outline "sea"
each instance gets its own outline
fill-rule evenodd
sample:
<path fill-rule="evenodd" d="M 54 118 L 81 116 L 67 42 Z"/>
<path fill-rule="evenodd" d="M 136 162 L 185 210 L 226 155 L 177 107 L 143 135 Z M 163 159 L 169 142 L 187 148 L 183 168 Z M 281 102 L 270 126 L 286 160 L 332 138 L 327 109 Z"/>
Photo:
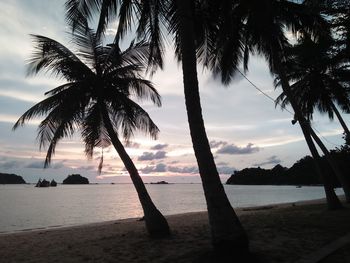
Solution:
<path fill-rule="evenodd" d="M 68 185 L 60 185 L 56 187 L 38 188 L 31 184 L 19 185 L 0 185 L 0 233 L 4 233 L 61 227 L 108 221 L 121 219 L 142 217 L 143 213 L 134 186 L 129 183 L 117 183 L 112 184 Z M 318 186 L 305 186 L 301 187 L 291 186 L 258 186 L 224 185 L 226 193 L 233 207 L 246 207 L 293 202 L 323 198 L 324 194 L 323 188 Z M 175 183 L 171 184 L 145 184 L 154 202 L 161 212 L 166 215 L 206 210 L 206 206 L 202 186 L 198 183 Z M 343 194 L 342 189 L 336 189 L 336 194 Z"/>

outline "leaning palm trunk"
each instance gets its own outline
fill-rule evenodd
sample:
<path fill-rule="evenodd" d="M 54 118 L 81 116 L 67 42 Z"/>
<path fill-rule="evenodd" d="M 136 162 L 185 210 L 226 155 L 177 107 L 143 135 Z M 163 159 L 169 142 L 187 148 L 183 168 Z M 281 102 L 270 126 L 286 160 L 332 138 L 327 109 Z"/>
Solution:
<path fill-rule="evenodd" d="M 339 121 L 341 125 L 344 130 L 345 134 L 346 134 L 347 138 L 350 138 L 350 132 L 345 122 L 337 108 L 331 100 L 331 106 Z"/>
<path fill-rule="evenodd" d="M 210 148 L 205 129 L 201 108 L 199 90 L 197 75 L 197 65 L 194 38 L 194 29 L 190 11 L 191 1 L 185 0 L 176 0 L 179 17 L 179 33 L 183 74 L 185 101 L 191 137 L 193 146 L 199 169 L 199 173 L 201 178 L 207 205 L 210 226 L 211 228 L 212 242 L 214 249 L 218 252 L 230 253 L 243 256 L 249 252 L 249 244 L 247 236 L 238 218 L 227 197 L 220 179 Z"/>
<path fill-rule="evenodd" d="M 328 208 L 331 210 L 340 209 L 342 206 L 339 199 L 335 193 L 333 188 L 331 184 L 331 179 L 329 175 L 323 172 L 323 170 L 321 166 L 321 162 L 319 154 L 312 140 L 310 133 L 309 125 L 304 117 L 295 100 L 291 92 L 290 86 L 286 77 L 286 75 L 282 65 L 278 61 L 281 59 L 277 57 L 274 60 L 276 64 L 276 69 L 279 77 L 281 81 L 281 85 L 284 92 L 288 98 L 297 118 L 310 151 L 314 160 L 314 164 L 317 172 L 323 182 L 325 191 Z"/>
<path fill-rule="evenodd" d="M 115 132 L 106 109 L 102 109 L 103 113 L 103 121 L 107 130 L 109 136 L 113 145 L 120 157 L 126 168 L 135 187 L 144 212 L 144 217 L 147 230 L 151 237 L 158 238 L 166 237 L 170 235 L 170 230 L 167 222 L 165 218 L 156 207 L 153 202 L 147 191 L 143 182 L 133 162 L 123 146 Z"/>
<path fill-rule="evenodd" d="M 309 127 L 310 132 L 312 137 L 318 145 L 324 154 L 326 158 L 327 161 L 331 167 L 342 187 L 345 194 L 346 201 L 350 204 L 350 186 L 349 182 L 342 172 L 339 169 L 339 167 L 334 159 L 330 154 L 328 150 L 320 139 L 311 127 Z"/>

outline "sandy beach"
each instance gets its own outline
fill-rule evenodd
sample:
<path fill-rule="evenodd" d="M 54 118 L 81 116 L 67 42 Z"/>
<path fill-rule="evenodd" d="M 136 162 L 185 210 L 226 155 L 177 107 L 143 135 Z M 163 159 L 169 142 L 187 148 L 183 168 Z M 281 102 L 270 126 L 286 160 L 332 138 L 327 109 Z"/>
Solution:
<path fill-rule="evenodd" d="M 153 240 L 148 237 L 145 229 L 144 222 L 137 219 L 130 219 L 78 226 L 53 229 L 39 230 L 0 235 L 0 262 L 141 262 L 221 262 L 211 254 L 210 236 L 206 212 L 196 212 L 183 214 L 167 216 L 169 224 L 172 230 L 172 237 L 160 240 Z M 238 209 L 236 210 L 251 240 L 251 251 L 262 262 L 294 262 L 346 234 L 350 232 L 350 207 L 337 211 L 327 211 L 326 206 L 322 200 L 295 203 Z M 340 261 L 329 260 L 323 262 L 343 262 L 348 255 L 346 251 L 341 255 L 337 255 Z"/>

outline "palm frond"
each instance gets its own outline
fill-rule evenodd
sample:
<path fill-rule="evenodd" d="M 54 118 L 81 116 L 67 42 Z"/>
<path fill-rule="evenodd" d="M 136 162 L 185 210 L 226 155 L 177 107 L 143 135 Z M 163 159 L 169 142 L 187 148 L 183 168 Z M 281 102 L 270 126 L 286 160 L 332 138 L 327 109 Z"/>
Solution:
<path fill-rule="evenodd" d="M 34 41 L 35 49 L 32 56 L 29 60 L 27 72 L 28 75 L 34 75 L 44 70 L 47 72 L 50 72 L 56 76 L 62 77 L 69 81 L 75 81 L 80 80 L 82 75 L 85 76 L 90 76 L 92 73 L 90 69 L 73 53 L 67 48 L 58 42 L 49 38 L 43 36 L 37 35 L 32 35 Z"/>
<path fill-rule="evenodd" d="M 120 98 L 119 102 L 115 101 L 110 102 L 108 107 L 109 111 L 110 118 L 113 123 L 114 127 L 121 133 L 125 141 L 129 141 L 133 136 L 135 130 L 139 130 L 154 139 L 156 139 L 159 131 L 158 127 L 154 123 L 146 111 L 142 109 L 143 108 L 133 101 L 128 98 L 124 97 L 125 98 Z"/>
<path fill-rule="evenodd" d="M 87 113 L 82 124 L 82 129 L 81 133 L 85 144 L 85 152 L 88 157 L 92 159 L 94 147 L 107 147 L 111 143 L 107 134 L 107 132 L 104 126 L 101 114 L 98 103 L 96 103 L 90 108 L 89 108 Z"/>
<path fill-rule="evenodd" d="M 91 28 L 87 28 L 85 29 L 78 29 L 74 32 L 73 36 L 73 40 L 79 49 L 78 55 L 83 58 L 86 64 L 90 65 L 90 67 L 94 69 L 95 73 L 99 73 L 102 71 L 101 66 L 103 63 L 103 61 L 100 61 L 102 55 L 103 59 L 105 55 L 105 50 L 102 44 L 102 41 Z"/>
<path fill-rule="evenodd" d="M 65 18 L 67 23 L 71 28 L 73 33 L 76 29 L 86 28 L 87 26 L 88 21 L 92 20 L 93 14 L 93 13 L 98 11 L 101 9 L 101 5 L 103 0 L 68 0 L 65 2 L 66 16 Z"/>
<path fill-rule="evenodd" d="M 55 149 L 57 144 L 60 139 L 73 136 L 74 132 L 80 121 L 79 110 L 77 111 L 71 107 L 62 107 L 58 106 L 54 108 L 40 124 L 38 128 L 38 132 L 37 139 L 40 144 L 40 149 L 48 146 L 47 153 L 45 161 L 45 168 L 49 165 L 53 154 L 55 153 Z"/>
<path fill-rule="evenodd" d="M 96 32 L 97 37 L 99 38 L 103 35 L 106 30 L 109 21 L 113 20 L 117 15 L 117 12 L 119 0 L 103 0 L 101 6 L 100 10 L 100 14 Z"/>
<path fill-rule="evenodd" d="M 143 1 L 141 4 L 137 5 L 137 12 L 139 16 L 137 29 L 136 32 L 139 39 L 146 41 L 149 45 L 148 69 L 152 74 L 157 67 L 163 68 L 163 58 L 165 49 L 164 46 L 165 37 L 161 29 L 165 25 L 166 21 L 165 17 L 167 13 L 168 1 L 156 0 L 152 0 L 148 1 Z"/>
<path fill-rule="evenodd" d="M 135 9 L 135 5 L 139 5 L 139 4 L 138 0 L 137 2 L 130 0 L 123 0 L 120 6 L 119 14 L 118 18 L 118 26 L 116 36 L 114 42 L 115 44 L 119 44 L 119 41 L 125 36 L 127 32 L 131 30 L 132 25 L 133 17 L 134 16 L 136 11 Z"/>

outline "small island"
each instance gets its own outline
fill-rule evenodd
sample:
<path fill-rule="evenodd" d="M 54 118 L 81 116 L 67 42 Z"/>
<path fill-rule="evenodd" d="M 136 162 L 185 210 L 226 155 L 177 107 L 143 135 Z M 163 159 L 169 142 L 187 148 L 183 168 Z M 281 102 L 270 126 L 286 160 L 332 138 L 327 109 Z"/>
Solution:
<path fill-rule="evenodd" d="M 89 184 L 89 180 L 85 177 L 84 177 L 79 174 L 71 174 L 73 175 L 68 175 L 68 177 L 67 178 L 63 180 L 63 184 Z"/>
<path fill-rule="evenodd" d="M 20 176 L 15 174 L 0 173 L 0 184 L 26 184 L 25 180 Z"/>
<path fill-rule="evenodd" d="M 40 177 L 38 181 L 35 186 L 36 187 L 56 187 L 57 185 L 57 183 L 54 179 L 50 182 L 45 179 L 41 180 L 41 179 Z"/>
<path fill-rule="evenodd" d="M 169 184 L 168 182 L 164 181 L 160 181 L 156 182 L 152 182 L 149 184 L 156 184 L 160 185 Z"/>

